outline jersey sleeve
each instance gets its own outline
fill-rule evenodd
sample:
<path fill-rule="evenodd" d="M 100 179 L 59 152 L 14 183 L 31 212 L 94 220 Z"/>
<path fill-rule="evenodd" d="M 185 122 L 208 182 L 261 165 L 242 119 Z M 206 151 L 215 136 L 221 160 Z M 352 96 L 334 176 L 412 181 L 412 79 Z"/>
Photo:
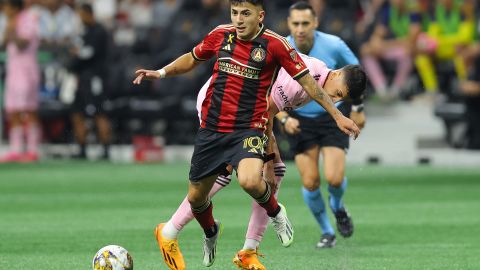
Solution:
<path fill-rule="evenodd" d="M 216 55 L 217 51 L 216 45 L 217 45 L 219 39 L 223 36 L 222 34 L 224 30 L 223 30 L 219 27 L 218 27 L 212 31 L 196 46 L 195 46 L 191 52 L 195 60 L 200 61 L 205 61 L 211 58 L 215 55 Z"/>
<path fill-rule="evenodd" d="M 360 64 L 358 59 L 348 46 L 343 40 L 339 38 L 338 40 L 337 53 L 338 53 L 337 58 L 340 61 L 337 61 L 337 67 L 335 68 L 341 68 L 346 65 L 356 65 Z"/>
<path fill-rule="evenodd" d="M 277 60 L 280 64 L 285 70 L 293 79 L 297 80 L 305 75 L 309 73 L 308 68 L 298 53 L 288 42 L 285 38 L 282 37 L 277 39 L 274 45 L 273 51 Z"/>

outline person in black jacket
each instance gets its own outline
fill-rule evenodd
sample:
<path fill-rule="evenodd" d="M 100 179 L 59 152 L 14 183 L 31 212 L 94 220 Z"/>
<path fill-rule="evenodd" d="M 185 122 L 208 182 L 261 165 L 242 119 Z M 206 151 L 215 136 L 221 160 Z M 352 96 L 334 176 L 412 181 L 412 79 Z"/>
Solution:
<path fill-rule="evenodd" d="M 104 147 L 102 158 L 108 159 L 108 150 L 111 139 L 111 126 L 105 110 L 107 98 L 105 86 L 105 79 L 107 71 L 107 53 L 109 42 L 109 36 L 103 26 L 96 22 L 91 4 L 82 4 L 77 8 L 77 12 L 84 26 L 84 32 L 79 41 L 79 45 L 71 51 L 74 56 L 71 67 L 71 71 L 77 76 L 78 82 L 78 86 L 72 106 L 72 113 L 71 117 L 74 129 L 75 138 L 80 148 L 80 152 L 73 157 L 80 158 L 86 158 L 86 145 L 87 129 L 85 125 L 85 116 L 93 117 L 95 121 L 98 133 L 98 138 Z"/>
<path fill-rule="evenodd" d="M 461 83 L 460 87 L 462 92 L 465 96 L 466 110 L 466 118 L 468 127 L 467 132 L 467 143 L 466 147 L 470 149 L 480 149 L 480 56 L 477 56 L 475 60 L 474 66 L 473 73 L 470 79 Z"/>

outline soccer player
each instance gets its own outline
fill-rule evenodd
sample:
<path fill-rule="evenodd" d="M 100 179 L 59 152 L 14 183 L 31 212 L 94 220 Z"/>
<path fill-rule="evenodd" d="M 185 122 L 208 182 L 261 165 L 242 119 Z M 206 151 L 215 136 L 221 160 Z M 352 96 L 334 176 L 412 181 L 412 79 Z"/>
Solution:
<path fill-rule="evenodd" d="M 331 70 L 321 61 L 315 58 L 300 54 L 311 74 L 317 81 L 318 85 L 324 89 L 334 102 L 347 99 L 355 99 L 363 94 L 366 87 L 366 76 L 363 70 L 357 65 L 349 65 L 337 70 Z M 265 211 L 254 201 L 252 207 L 252 212 L 243 249 L 238 252 L 233 261 L 238 266 L 242 269 L 252 269 L 261 270 L 265 268 L 257 258 L 257 249 L 261 241 L 268 222 L 268 217 Z M 310 97 L 294 79 L 289 76 L 285 69 L 281 69 L 272 89 L 270 97 L 270 117 L 273 118 L 279 111 L 295 109 L 304 105 L 311 101 Z M 171 257 L 176 257 L 176 265 L 185 265 L 177 240 L 177 236 L 184 227 L 194 218 L 186 197 L 177 210 L 168 222 L 160 225 L 161 232 L 160 236 L 164 239 L 168 239 L 176 247 L 173 252 L 165 251 Z M 278 190 L 286 169 L 285 165 L 280 158 L 276 145 L 272 148 L 276 154 L 274 162 L 276 192 Z M 219 176 L 209 194 L 211 198 L 220 190 L 231 182 L 231 174 Z M 201 107 L 210 84 L 210 79 L 199 92 L 197 100 L 197 110 L 201 122 Z M 170 266 L 167 256 L 164 256 L 166 264 Z"/>
<path fill-rule="evenodd" d="M 189 53 L 182 55 L 170 64 L 159 70 L 137 70 L 134 84 L 139 84 L 144 79 L 156 79 L 183 74 L 193 69 L 200 63 L 215 56 L 217 60 L 214 67 L 212 79 L 202 106 L 202 123 L 195 139 L 195 145 L 190 167 L 188 199 L 194 216 L 205 232 L 203 265 L 211 266 L 215 259 L 216 243 L 221 230 L 220 222 L 214 220 L 212 211 L 213 205 L 208 195 L 218 176 L 224 171 L 227 164 L 231 165 L 237 172 L 239 185 L 265 209 L 278 236 L 284 245 L 289 245 L 293 240 L 293 230 L 287 217 L 285 209 L 272 194 L 270 186 L 263 180 L 262 171 L 264 164 L 264 138 L 268 123 L 268 99 L 271 86 L 280 66 L 284 67 L 289 74 L 300 83 L 307 93 L 318 100 L 335 119 L 339 128 L 348 134 L 357 137 L 360 131 L 353 121 L 347 118 L 336 108 L 328 95 L 318 86 L 300 57 L 284 38 L 266 28 L 263 24 L 265 13 L 262 0 L 230 0 L 232 25 L 220 25 L 212 31 Z M 268 162 L 267 181 L 272 181 L 273 167 Z M 164 241 L 158 241 L 162 251 L 175 249 L 177 247 L 163 245 Z M 175 265 L 175 258 L 167 258 Z M 156 235 L 159 240 L 159 231 L 157 226 Z"/>
<path fill-rule="evenodd" d="M 317 103 L 311 102 L 305 106 L 294 111 L 277 113 L 277 118 L 281 121 L 288 135 L 288 140 L 295 154 L 295 161 L 303 183 L 302 191 L 304 200 L 321 228 L 322 234 L 319 241 L 316 245 L 317 248 L 325 248 L 334 247 L 336 243 L 335 232 L 330 223 L 320 188 L 319 157 L 321 152 L 323 158 L 323 168 L 325 177 L 328 184 L 329 203 L 337 222 L 337 228 L 340 234 L 345 237 L 350 237 L 353 232 L 353 222 L 344 206 L 342 199 L 347 186 L 347 179 L 344 175 L 345 165 L 345 154 L 349 144 L 349 138 L 342 133 L 337 131 L 333 120 Z M 298 51 L 321 60 L 325 62 L 329 68 L 339 68 L 349 64 L 358 64 L 358 60 L 344 42 L 338 37 L 324 33 L 315 30 L 318 23 L 314 11 L 310 5 L 305 2 L 297 2 L 290 7 L 290 13 L 288 19 L 288 23 L 291 34 L 287 39 Z M 353 107 L 347 102 L 337 103 L 343 114 L 349 115 L 352 108 L 351 116 L 359 126 L 363 127 L 365 120 L 362 102 L 362 96 L 356 96 L 353 100 Z"/>
<path fill-rule="evenodd" d="M 38 92 L 40 80 L 40 72 L 37 61 L 37 53 L 39 42 L 37 27 L 38 20 L 34 14 L 25 8 L 22 0 L 9 0 L 4 2 L 4 12 L 7 17 L 7 26 L 5 31 L 4 42 L 7 48 L 6 82 L 5 101 L 5 108 L 10 125 L 9 135 L 10 145 L 9 151 L 5 156 L 0 159 L 1 162 L 30 162 L 38 160 L 38 146 L 41 134 L 37 113 L 38 107 Z M 26 135 L 27 150 L 24 154 L 24 135 Z"/>

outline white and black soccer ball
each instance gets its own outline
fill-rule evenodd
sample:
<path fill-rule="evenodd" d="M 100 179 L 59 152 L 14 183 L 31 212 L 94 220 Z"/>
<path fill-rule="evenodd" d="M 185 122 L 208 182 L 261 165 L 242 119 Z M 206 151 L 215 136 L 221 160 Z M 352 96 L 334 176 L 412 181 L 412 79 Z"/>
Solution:
<path fill-rule="evenodd" d="M 133 262 L 132 258 L 126 249 L 120 246 L 116 245 L 109 245 L 100 249 L 95 255 L 92 262 L 93 266 L 93 270 L 133 270 Z"/>

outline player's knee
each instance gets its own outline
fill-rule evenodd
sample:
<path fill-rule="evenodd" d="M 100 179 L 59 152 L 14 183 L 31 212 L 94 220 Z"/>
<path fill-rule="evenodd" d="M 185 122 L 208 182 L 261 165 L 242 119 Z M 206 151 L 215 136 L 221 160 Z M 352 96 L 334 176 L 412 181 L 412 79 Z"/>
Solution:
<path fill-rule="evenodd" d="M 342 174 L 334 173 L 327 173 L 326 172 L 325 177 L 330 186 L 336 187 L 340 187 L 343 181 L 343 177 L 344 178 Z"/>
<path fill-rule="evenodd" d="M 187 197 L 189 202 L 192 207 L 198 207 L 202 205 L 208 199 L 206 195 L 205 197 L 204 195 L 197 192 L 189 192 Z"/>
<path fill-rule="evenodd" d="M 261 176 L 251 174 L 249 175 L 238 176 L 239 183 L 242 188 L 249 193 L 253 192 L 259 189 L 259 187 L 261 183 Z"/>
<path fill-rule="evenodd" d="M 320 185 L 320 178 L 318 177 L 310 177 L 312 178 L 308 178 L 304 179 L 303 184 L 304 188 L 308 190 L 309 191 L 313 191 L 318 189 Z"/>

